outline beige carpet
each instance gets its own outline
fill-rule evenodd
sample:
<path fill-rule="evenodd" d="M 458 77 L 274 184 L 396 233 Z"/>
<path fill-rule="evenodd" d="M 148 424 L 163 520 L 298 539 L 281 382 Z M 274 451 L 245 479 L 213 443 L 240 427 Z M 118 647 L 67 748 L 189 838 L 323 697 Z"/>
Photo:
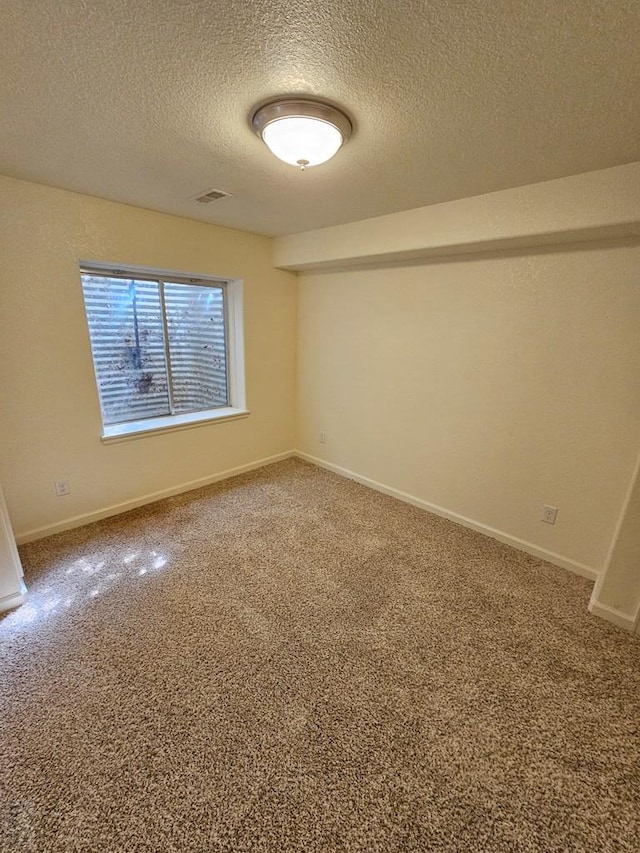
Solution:
<path fill-rule="evenodd" d="M 183 851 L 638 851 L 640 847 L 640 642 L 586 613 L 590 583 L 494 541 L 298 461 L 289 461 L 21 548 L 31 602 L 0 621 L 2 745 L 2 851 L 162 852 Z"/>

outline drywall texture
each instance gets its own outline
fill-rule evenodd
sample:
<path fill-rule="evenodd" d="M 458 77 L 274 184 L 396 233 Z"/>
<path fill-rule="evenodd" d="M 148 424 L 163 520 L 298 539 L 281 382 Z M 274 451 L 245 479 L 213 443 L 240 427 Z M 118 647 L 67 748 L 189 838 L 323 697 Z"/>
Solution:
<path fill-rule="evenodd" d="M 608 247 L 596 244 L 583 250 L 547 251 L 425 263 L 419 266 L 334 273 L 310 273 L 300 276 L 298 308 L 298 448 L 309 454 L 591 568 L 601 570 L 618 520 L 640 443 L 640 348 L 640 290 L 636 284 L 640 253 L 638 246 Z M 543 504 L 559 507 L 554 527 L 540 522 Z M 326 430 L 326 444 L 319 444 L 319 430 Z"/>
<path fill-rule="evenodd" d="M 627 502 L 605 572 L 594 594 L 594 598 L 597 604 L 612 608 L 629 618 L 630 622 L 637 621 L 640 610 L 640 459 L 637 465 Z"/>
<path fill-rule="evenodd" d="M 408 260 L 446 254 L 516 247 L 583 242 L 596 239 L 636 237 L 640 235 L 640 162 L 525 186 L 514 188 L 332 227 L 277 238 L 274 243 L 274 264 L 283 269 L 346 268 L 364 264 Z"/>
<path fill-rule="evenodd" d="M 16 535 L 75 516 L 172 487 L 290 449 L 293 443 L 295 347 L 295 276 L 272 269 L 269 239 L 2 177 L 0 181 L 0 229 L 3 243 L 0 296 L 0 374 L 1 416 L 0 477 Z M 100 441 L 101 421 L 78 269 L 79 259 L 149 266 L 179 271 L 215 274 L 244 280 L 244 301 L 247 401 L 251 416 L 239 421 L 221 422 L 105 446 Z M 60 499 L 54 495 L 53 480 L 69 479 L 72 493 Z"/>

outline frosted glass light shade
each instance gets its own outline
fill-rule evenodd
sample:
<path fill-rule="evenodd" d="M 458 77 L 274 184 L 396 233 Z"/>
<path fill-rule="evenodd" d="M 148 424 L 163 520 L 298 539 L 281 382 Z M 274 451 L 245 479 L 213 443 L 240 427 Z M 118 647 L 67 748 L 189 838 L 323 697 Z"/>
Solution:
<path fill-rule="evenodd" d="M 268 104 L 256 110 L 252 118 L 252 126 L 275 156 L 287 163 L 302 168 L 317 165 L 331 159 L 351 134 L 352 126 L 346 115 L 336 108 L 321 102 L 300 99 L 279 101 Z"/>
<path fill-rule="evenodd" d="M 342 134 L 335 126 L 316 118 L 291 116 L 273 121 L 265 127 L 262 136 L 265 143 L 276 157 L 292 165 L 312 166 L 325 162 L 334 156 L 341 146 L 343 141 Z"/>

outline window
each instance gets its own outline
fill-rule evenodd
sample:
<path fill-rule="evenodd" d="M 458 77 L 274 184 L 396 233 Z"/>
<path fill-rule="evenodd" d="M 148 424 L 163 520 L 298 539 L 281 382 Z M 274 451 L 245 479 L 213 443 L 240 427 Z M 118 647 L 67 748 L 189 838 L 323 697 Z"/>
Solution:
<path fill-rule="evenodd" d="M 136 268 L 115 269 L 93 264 L 81 264 L 81 279 L 103 425 L 103 440 L 116 439 L 154 430 L 191 426 L 204 421 L 245 415 L 242 347 L 241 282 L 188 276 Z"/>

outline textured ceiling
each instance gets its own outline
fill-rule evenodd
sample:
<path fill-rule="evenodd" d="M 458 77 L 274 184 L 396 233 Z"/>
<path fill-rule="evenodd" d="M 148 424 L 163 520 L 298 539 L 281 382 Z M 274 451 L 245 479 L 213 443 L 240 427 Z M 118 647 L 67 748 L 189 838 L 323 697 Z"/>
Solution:
<path fill-rule="evenodd" d="M 0 6 L 2 50 L 0 57 L 0 172 L 111 199 L 268 234 L 291 233 L 640 160 L 640 4 L 635 0 L 437 0 L 430 2 L 348 0 L 4 0 Z M 247 120 L 255 103 L 290 92 L 322 96 L 344 107 L 354 120 L 355 135 L 331 162 L 301 173 L 275 159 L 251 131 Z M 189 198 L 211 187 L 229 191 L 236 196 L 204 206 Z"/>

